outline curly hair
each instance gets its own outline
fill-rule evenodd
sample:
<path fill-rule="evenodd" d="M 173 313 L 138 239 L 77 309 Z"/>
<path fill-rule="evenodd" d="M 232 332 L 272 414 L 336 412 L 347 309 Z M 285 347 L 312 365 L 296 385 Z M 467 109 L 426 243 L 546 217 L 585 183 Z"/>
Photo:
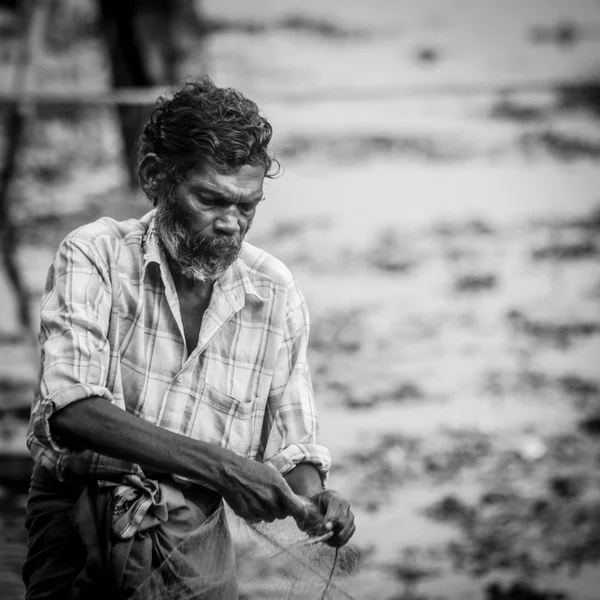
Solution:
<path fill-rule="evenodd" d="M 139 161 L 149 153 L 154 153 L 164 162 L 164 172 L 173 183 L 184 181 L 191 169 L 207 163 L 223 174 L 235 173 L 244 165 L 264 165 L 266 177 L 273 178 L 279 173 L 280 165 L 267 148 L 272 136 L 272 127 L 260 113 L 257 105 L 235 89 L 217 87 L 209 76 L 184 82 L 176 91 L 168 92 L 159 97 L 140 138 L 139 151 Z"/>

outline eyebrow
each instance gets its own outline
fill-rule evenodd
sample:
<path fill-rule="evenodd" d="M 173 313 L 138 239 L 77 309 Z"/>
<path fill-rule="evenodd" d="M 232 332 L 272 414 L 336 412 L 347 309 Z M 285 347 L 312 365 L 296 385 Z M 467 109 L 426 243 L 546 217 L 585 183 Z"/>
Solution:
<path fill-rule="evenodd" d="M 201 183 L 191 185 L 192 190 L 200 193 L 205 196 L 230 202 L 232 202 L 231 197 L 217 190 L 206 187 Z M 254 196 L 246 198 L 240 198 L 239 196 L 234 200 L 236 203 L 257 202 L 264 200 L 265 196 L 262 190 Z"/>

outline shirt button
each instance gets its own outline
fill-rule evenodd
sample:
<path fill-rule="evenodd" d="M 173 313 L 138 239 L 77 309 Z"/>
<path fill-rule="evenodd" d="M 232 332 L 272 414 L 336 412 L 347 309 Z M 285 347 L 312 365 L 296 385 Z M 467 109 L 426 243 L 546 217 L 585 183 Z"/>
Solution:
<path fill-rule="evenodd" d="M 184 381 L 184 377 L 180 375 L 176 379 L 178 383 L 182 383 Z"/>

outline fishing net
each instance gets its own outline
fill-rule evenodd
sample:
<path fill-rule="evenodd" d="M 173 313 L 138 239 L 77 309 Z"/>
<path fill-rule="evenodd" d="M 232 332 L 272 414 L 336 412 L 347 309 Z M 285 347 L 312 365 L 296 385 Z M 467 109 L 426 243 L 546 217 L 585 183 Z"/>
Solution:
<path fill-rule="evenodd" d="M 292 518 L 272 523 L 250 524 L 240 519 L 225 507 L 221 507 L 199 528 L 191 533 L 163 560 L 162 564 L 137 591 L 135 600 L 232 600 L 237 597 L 241 600 L 325 600 L 352 599 L 349 589 L 352 574 L 358 566 L 358 553 L 354 547 L 347 545 L 337 549 L 325 544 L 322 536 L 312 537 L 300 531 Z"/>

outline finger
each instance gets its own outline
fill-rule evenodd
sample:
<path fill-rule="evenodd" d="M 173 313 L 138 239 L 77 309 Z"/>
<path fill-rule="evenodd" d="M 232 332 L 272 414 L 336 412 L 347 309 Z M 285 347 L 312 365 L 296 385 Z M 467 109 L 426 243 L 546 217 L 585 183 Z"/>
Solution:
<path fill-rule="evenodd" d="M 347 533 L 342 537 L 334 535 L 328 540 L 325 543 L 335 548 L 339 548 L 346 545 L 350 540 L 356 531 L 356 527 L 353 525 Z"/>
<path fill-rule="evenodd" d="M 273 503 L 265 506 L 261 513 L 261 518 L 264 520 L 268 520 L 269 523 L 277 519 L 284 519 L 288 516 L 286 511 L 280 506 L 277 504 Z"/>
<path fill-rule="evenodd" d="M 337 529 L 336 525 L 342 520 L 348 517 L 348 514 L 350 509 L 349 504 L 344 505 L 344 503 L 340 502 L 334 495 L 328 503 L 326 513 L 325 511 L 324 519 L 327 529 Z"/>
<path fill-rule="evenodd" d="M 335 534 L 328 540 L 325 543 L 330 546 L 335 547 L 340 547 L 344 545 L 351 539 L 354 534 L 356 530 L 355 525 L 352 525 L 348 530 L 343 532 L 343 534 Z"/>
<path fill-rule="evenodd" d="M 323 535 L 331 531 L 325 527 L 325 523 L 321 514 L 315 507 L 312 507 L 309 512 L 305 520 L 301 522 L 297 521 L 298 526 L 302 531 L 306 533 L 311 537 L 315 537 Z"/>
<path fill-rule="evenodd" d="M 350 539 L 353 535 L 355 533 L 356 529 L 355 525 L 353 521 L 351 521 L 340 531 L 338 532 L 336 537 L 338 538 L 339 544 L 341 546 L 345 545 Z"/>
<path fill-rule="evenodd" d="M 354 515 L 350 509 L 349 505 L 345 507 L 345 514 L 337 519 L 334 523 L 334 534 L 331 545 L 343 545 L 349 540 L 355 529 L 354 524 Z"/>
<path fill-rule="evenodd" d="M 253 498 L 248 496 L 244 497 L 236 494 L 228 502 L 235 514 L 249 523 L 257 523 L 263 521 L 265 517 L 269 517 L 271 512 L 266 509 L 257 501 Z"/>

